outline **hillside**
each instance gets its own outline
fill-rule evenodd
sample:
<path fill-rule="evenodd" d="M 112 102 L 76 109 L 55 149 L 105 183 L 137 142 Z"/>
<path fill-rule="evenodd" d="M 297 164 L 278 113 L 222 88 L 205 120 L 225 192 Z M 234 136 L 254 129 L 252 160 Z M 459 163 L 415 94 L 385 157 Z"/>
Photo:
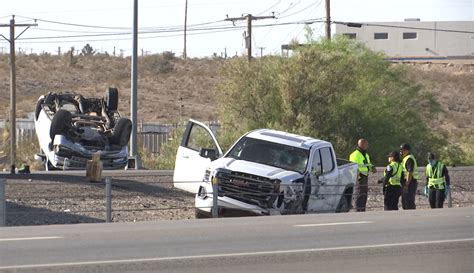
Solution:
<path fill-rule="evenodd" d="M 166 53 L 158 55 L 139 57 L 138 110 L 138 120 L 150 122 L 173 123 L 180 119 L 185 120 L 190 117 L 201 120 L 217 120 L 217 103 L 214 93 L 221 78 L 219 71 L 226 61 L 222 59 L 191 59 L 184 61 Z M 20 55 L 17 58 L 17 112 L 19 117 L 26 117 L 28 112 L 32 112 L 37 98 L 42 94 L 52 91 L 75 91 L 87 96 L 102 96 L 109 85 L 118 87 L 120 95 L 119 109 L 124 116 L 129 116 L 130 96 L 130 58 L 124 58 L 101 55 L 89 56 L 80 56 Z M 453 143 L 461 144 L 464 150 L 472 150 L 474 146 L 474 90 L 474 65 L 472 61 L 442 61 L 437 63 L 427 62 L 398 64 L 408 66 L 414 70 L 413 80 L 424 86 L 424 90 L 431 92 L 436 96 L 441 105 L 443 112 L 431 120 L 432 128 L 441 132 Z M 9 95 L 9 70 L 8 55 L 0 55 L 0 119 L 6 119 L 8 115 Z"/>
<path fill-rule="evenodd" d="M 160 55 L 143 57 L 139 59 L 138 100 L 138 119 L 145 121 L 154 121 L 166 123 L 175 122 L 179 119 L 180 105 L 183 105 L 182 112 L 183 118 L 192 117 L 205 120 L 212 120 L 217 119 L 213 95 L 214 90 L 219 81 L 218 71 L 221 61 L 203 59 L 185 61 Z M 73 91 L 88 96 L 102 96 L 108 86 L 116 86 L 119 90 L 119 110 L 126 116 L 130 116 L 130 58 L 109 57 L 104 55 L 74 57 L 72 63 L 68 56 L 52 56 L 46 55 L 40 56 L 34 55 L 30 56 L 20 55 L 17 59 L 17 117 L 26 117 L 28 112 L 34 111 L 34 106 L 38 97 L 51 91 L 58 92 Z M 10 77 L 8 55 L 0 55 L 0 102 L 1 118 L 5 118 L 8 111 L 10 93 L 9 88 Z"/>

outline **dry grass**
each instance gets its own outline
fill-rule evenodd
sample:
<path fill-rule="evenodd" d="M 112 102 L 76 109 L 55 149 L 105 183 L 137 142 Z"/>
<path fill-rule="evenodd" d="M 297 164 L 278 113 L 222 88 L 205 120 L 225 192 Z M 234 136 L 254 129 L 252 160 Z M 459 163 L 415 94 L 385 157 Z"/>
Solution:
<path fill-rule="evenodd" d="M 17 117 L 26 117 L 28 112 L 34 111 L 35 102 L 40 95 L 53 91 L 57 92 L 74 91 L 89 96 L 102 96 L 107 87 L 114 86 L 118 88 L 120 93 L 119 109 L 125 117 L 129 115 L 130 99 L 130 58 L 122 58 L 102 55 L 94 56 L 75 56 L 72 65 L 68 56 L 33 55 L 23 56 L 19 55 L 17 59 Z M 213 93 L 219 81 L 218 71 L 222 61 L 214 60 L 195 60 L 185 61 L 174 58 L 169 61 L 173 69 L 167 73 L 159 68 L 163 61 L 156 60 L 156 56 L 147 56 L 139 58 L 138 99 L 138 120 L 153 121 L 167 123 L 179 121 L 180 105 L 185 105 L 182 109 L 182 118 L 186 119 L 191 117 L 205 120 L 216 119 Z M 6 113 L 9 105 L 9 69 L 7 55 L 0 55 L 0 113 Z"/>
<path fill-rule="evenodd" d="M 138 101 L 138 120 L 143 121 L 150 121 L 166 123 L 173 123 L 190 118 L 202 120 L 217 120 L 216 102 L 214 94 L 217 86 L 221 80 L 219 69 L 227 61 L 220 59 L 190 59 L 186 61 L 161 54 L 139 58 Z M 26 117 L 28 113 L 33 111 L 37 98 L 41 95 L 51 91 L 75 91 L 87 96 L 102 96 L 107 87 L 114 86 L 118 88 L 120 93 L 119 109 L 124 116 L 129 116 L 130 100 L 130 58 L 124 58 L 102 55 L 88 56 L 74 56 L 72 60 L 68 55 L 59 56 L 43 55 L 18 55 L 17 60 L 17 116 Z M 435 94 L 444 112 L 431 119 L 432 130 L 437 130 L 449 138 L 450 142 L 460 145 L 471 157 L 474 165 L 474 116 L 473 112 L 474 106 L 474 64 L 470 63 L 464 64 L 457 62 L 452 64 L 444 63 L 417 63 L 403 64 L 412 66 L 415 71 L 413 79 L 423 85 L 425 89 Z M 0 107 L 1 119 L 7 119 L 10 93 L 9 88 L 9 67 L 7 55 L 0 55 Z"/>

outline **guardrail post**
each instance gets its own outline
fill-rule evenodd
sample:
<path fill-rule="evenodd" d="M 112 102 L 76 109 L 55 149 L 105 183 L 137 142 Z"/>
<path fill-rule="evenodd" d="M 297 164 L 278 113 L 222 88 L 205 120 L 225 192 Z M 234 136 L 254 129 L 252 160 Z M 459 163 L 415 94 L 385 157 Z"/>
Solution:
<path fill-rule="evenodd" d="M 111 187 L 112 181 L 111 177 L 107 177 L 105 178 L 106 188 L 106 222 L 108 223 L 112 221 L 112 204 L 111 200 L 112 198 L 112 194 Z"/>
<path fill-rule="evenodd" d="M 214 177 L 212 180 L 213 195 L 213 199 L 212 216 L 214 218 L 218 218 L 218 179 Z"/>
<path fill-rule="evenodd" d="M 6 206 L 5 193 L 5 189 L 6 179 L 0 179 L 0 227 L 4 227 L 6 224 Z"/>

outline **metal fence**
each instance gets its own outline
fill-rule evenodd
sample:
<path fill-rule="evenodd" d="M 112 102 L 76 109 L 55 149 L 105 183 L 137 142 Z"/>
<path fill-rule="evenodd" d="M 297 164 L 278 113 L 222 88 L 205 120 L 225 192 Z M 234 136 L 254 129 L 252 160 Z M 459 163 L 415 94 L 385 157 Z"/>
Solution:
<path fill-rule="evenodd" d="M 141 121 L 137 127 L 137 140 L 140 147 L 145 151 L 149 153 L 158 154 L 160 153 L 161 147 L 169 141 L 172 130 L 181 126 L 185 126 L 185 124 L 164 124 L 152 122 L 145 122 Z M 34 124 L 34 121 L 30 119 L 17 119 L 16 137 L 17 136 L 16 141 L 17 145 L 27 142 L 36 142 L 37 140 Z M 7 122 L 4 120 L 0 120 L 0 135 L 2 135 Z M 218 122 L 208 122 L 208 124 L 214 132 L 219 126 Z"/>
<path fill-rule="evenodd" d="M 194 195 L 174 188 L 172 181 L 172 171 L 130 171 L 124 172 L 104 171 L 102 182 L 92 183 L 87 181 L 83 172 L 42 172 L 19 175 L 6 175 L 0 174 L 0 225 L 10 226 L 83 223 L 118 222 L 129 222 L 155 220 L 170 220 L 191 219 L 195 218 L 195 212 Z M 449 168 L 452 182 L 452 207 L 470 206 L 474 204 L 472 193 L 474 167 Z M 381 175 L 371 175 L 369 183 L 367 210 L 383 210 L 383 196 L 381 187 L 376 181 Z M 423 194 L 424 178 L 420 177 L 416 199 L 417 208 L 429 208 L 428 200 Z M 214 214 L 219 211 L 214 209 Z"/>

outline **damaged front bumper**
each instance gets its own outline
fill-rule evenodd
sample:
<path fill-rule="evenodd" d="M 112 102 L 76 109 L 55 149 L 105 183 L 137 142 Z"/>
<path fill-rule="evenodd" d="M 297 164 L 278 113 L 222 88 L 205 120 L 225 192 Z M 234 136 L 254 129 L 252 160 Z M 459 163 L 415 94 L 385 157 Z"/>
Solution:
<path fill-rule="evenodd" d="M 272 209 L 264 208 L 254 205 L 250 204 L 225 196 L 218 196 L 218 208 L 220 216 L 225 216 L 229 213 L 229 216 L 242 216 L 253 215 L 257 216 L 272 215 L 277 215 L 281 214 L 280 209 Z M 207 215 L 211 215 L 213 206 L 213 191 L 211 183 L 206 182 L 201 184 L 198 192 L 195 199 L 195 206 L 196 210 L 203 214 Z"/>

